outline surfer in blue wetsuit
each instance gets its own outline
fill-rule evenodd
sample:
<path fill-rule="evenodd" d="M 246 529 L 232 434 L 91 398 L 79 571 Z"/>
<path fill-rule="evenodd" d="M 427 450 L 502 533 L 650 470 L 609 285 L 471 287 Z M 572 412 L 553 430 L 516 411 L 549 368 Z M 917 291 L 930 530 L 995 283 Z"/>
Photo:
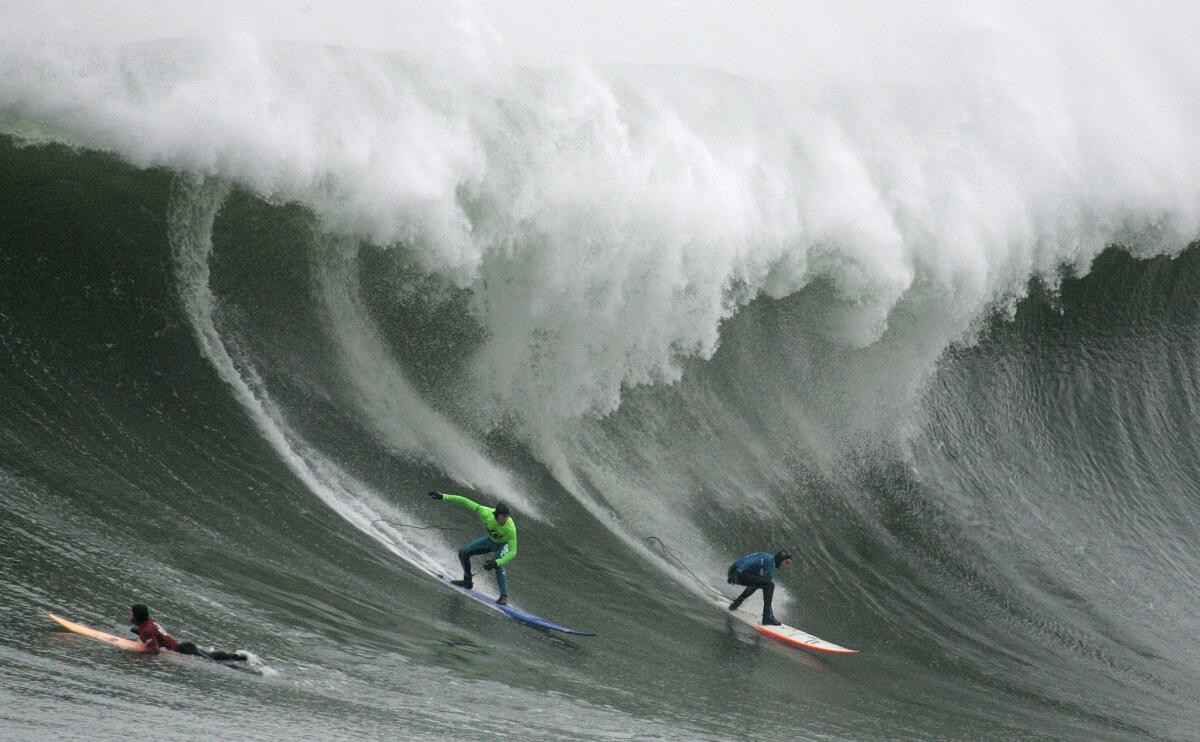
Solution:
<path fill-rule="evenodd" d="M 746 589 L 729 605 L 729 611 L 737 610 L 744 601 L 759 589 L 763 589 L 763 611 L 761 624 L 766 625 L 780 625 L 773 615 L 772 602 L 774 587 L 773 577 L 775 570 L 791 563 L 792 557 L 788 551 L 781 550 L 773 555 L 768 552 L 759 552 L 743 556 L 730 566 L 727 576 L 729 584 L 743 585 Z"/>

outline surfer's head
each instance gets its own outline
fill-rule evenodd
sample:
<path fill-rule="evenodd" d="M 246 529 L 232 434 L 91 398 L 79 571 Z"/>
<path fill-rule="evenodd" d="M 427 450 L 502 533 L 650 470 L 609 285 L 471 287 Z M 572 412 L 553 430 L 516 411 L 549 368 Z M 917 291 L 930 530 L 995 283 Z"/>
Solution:
<path fill-rule="evenodd" d="M 130 619 L 131 623 L 138 624 L 144 623 L 149 617 L 149 611 L 147 606 L 139 603 L 131 605 L 130 614 Z"/>
<path fill-rule="evenodd" d="M 502 525 L 506 522 L 510 514 L 508 506 L 503 502 L 498 502 L 494 509 L 494 515 L 498 523 Z"/>
<path fill-rule="evenodd" d="M 792 556 L 788 550 L 779 550 L 774 556 L 774 560 L 776 569 L 791 563 L 792 559 Z"/>

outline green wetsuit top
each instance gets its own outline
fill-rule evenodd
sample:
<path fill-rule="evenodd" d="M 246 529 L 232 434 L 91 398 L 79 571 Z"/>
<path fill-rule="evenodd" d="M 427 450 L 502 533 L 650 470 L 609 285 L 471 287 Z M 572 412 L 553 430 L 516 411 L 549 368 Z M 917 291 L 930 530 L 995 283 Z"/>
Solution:
<path fill-rule="evenodd" d="M 441 493 L 444 499 L 462 504 L 476 513 L 486 528 L 489 538 L 496 544 L 507 544 L 509 550 L 496 560 L 497 566 L 502 566 L 513 559 L 517 553 L 517 537 L 515 519 L 510 514 L 503 526 L 495 519 L 494 508 L 481 505 L 465 497 L 451 494 Z"/>

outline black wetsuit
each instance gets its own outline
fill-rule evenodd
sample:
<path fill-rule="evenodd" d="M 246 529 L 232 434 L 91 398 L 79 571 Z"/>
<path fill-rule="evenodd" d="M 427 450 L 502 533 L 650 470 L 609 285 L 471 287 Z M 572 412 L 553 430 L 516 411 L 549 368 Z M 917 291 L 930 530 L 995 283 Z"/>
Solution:
<path fill-rule="evenodd" d="M 199 648 L 192 642 L 185 641 L 179 643 L 176 650 L 180 654 L 202 656 L 217 661 L 246 661 L 247 657 L 243 653 L 232 652 L 216 649 L 212 649 L 204 650 Z"/>
<path fill-rule="evenodd" d="M 168 633 L 153 618 L 147 618 L 145 621 L 131 628 L 132 632 L 138 635 L 139 639 L 150 648 L 151 653 L 156 653 L 161 649 L 172 651 L 186 655 L 202 656 L 217 661 L 248 661 L 245 654 L 214 649 L 204 650 L 200 649 L 193 642 L 180 642 Z"/>

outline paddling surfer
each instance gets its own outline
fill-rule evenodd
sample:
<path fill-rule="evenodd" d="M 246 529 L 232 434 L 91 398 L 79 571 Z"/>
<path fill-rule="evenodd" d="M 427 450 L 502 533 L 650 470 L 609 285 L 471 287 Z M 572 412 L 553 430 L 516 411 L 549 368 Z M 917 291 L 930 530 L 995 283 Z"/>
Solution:
<path fill-rule="evenodd" d="M 157 654 L 162 650 L 174 651 L 180 654 L 201 656 L 218 661 L 248 661 L 247 655 L 239 652 L 230 652 L 214 649 L 202 650 L 191 642 L 180 642 L 165 631 L 157 621 L 150 617 L 148 607 L 140 603 L 131 605 L 130 618 L 131 630 L 147 648 L 148 653 Z"/>
<path fill-rule="evenodd" d="M 496 603 L 500 605 L 507 605 L 507 578 L 504 565 L 514 559 L 517 553 L 516 525 L 506 504 L 500 501 L 495 507 L 487 507 L 461 496 L 432 491 L 427 494 L 431 499 L 452 501 L 465 506 L 478 516 L 487 531 L 487 535 L 465 545 L 457 552 L 463 571 L 463 579 L 451 581 L 456 586 L 472 589 L 473 584 L 470 557 L 491 552 L 492 557 L 484 562 L 484 570 L 495 570 L 500 593 Z"/>
<path fill-rule="evenodd" d="M 729 611 L 737 610 L 740 605 L 758 589 L 763 589 L 763 609 L 761 625 L 780 625 L 773 615 L 772 602 L 774 587 L 773 577 L 776 569 L 784 567 L 791 563 L 792 557 L 788 551 L 781 550 L 773 555 L 768 552 L 758 552 L 741 557 L 729 568 L 727 576 L 729 584 L 743 585 L 746 589 L 729 605 Z"/>

